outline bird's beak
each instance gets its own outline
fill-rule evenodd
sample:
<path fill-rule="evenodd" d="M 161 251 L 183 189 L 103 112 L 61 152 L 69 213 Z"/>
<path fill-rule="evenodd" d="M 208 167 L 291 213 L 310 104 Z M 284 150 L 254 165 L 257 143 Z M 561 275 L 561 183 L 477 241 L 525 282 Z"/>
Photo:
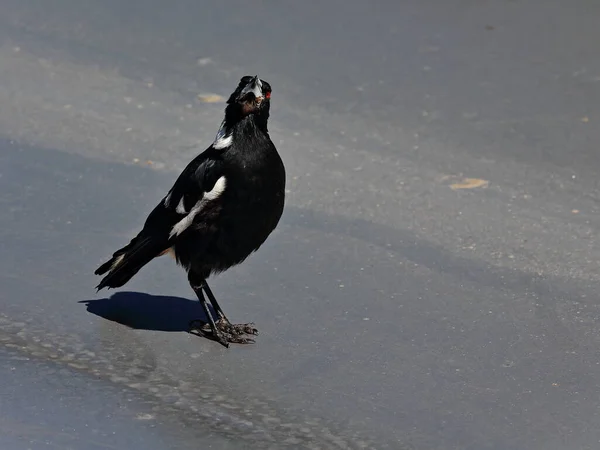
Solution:
<path fill-rule="evenodd" d="M 256 75 L 241 92 L 240 97 L 252 92 L 257 100 L 262 100 L 263 95 L 262 90 L 262 82 Z"/>

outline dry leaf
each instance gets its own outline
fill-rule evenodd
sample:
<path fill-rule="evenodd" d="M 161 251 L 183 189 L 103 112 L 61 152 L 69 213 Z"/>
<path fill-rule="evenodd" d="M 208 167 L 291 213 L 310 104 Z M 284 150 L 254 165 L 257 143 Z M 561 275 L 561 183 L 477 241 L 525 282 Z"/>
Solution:
<path fill-rule="evenodd" d="M 198 95 L 198 99 L 202 102 L 207 103 L 216 103 L 223 102 L 225 99 L 221 96 L 217 94 L 200 94 L 202 95 Z"/>
<path fill-rule="evenodd" d="M 585 116 L 581 118 L 581 121 L 586 123 L 589 122 L 589 118 L 586 116 Z"/>
<path fill-rule="evenodd" d="M 463 189 L 485 188 L 489 186 L 489 181 L 481 179 L 473 178 L 465 178 L 460 181 L 449 186 L 454 190 Z"/>

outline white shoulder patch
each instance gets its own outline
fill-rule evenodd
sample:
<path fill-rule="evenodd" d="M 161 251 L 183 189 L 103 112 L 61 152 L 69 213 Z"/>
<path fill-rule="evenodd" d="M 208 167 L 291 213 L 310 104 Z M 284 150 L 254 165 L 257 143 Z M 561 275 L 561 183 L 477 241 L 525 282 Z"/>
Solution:
<path fill-rule="evenodd" d="M 219 197 L 224 191 L 226 187 L 226 180 L 225 176 L 221 176 L 216 182 L 212 190 L 210 191 L 205 193 L 203 197 L 203 199 L 209 200 L 213 200 Z"/>
<path fill-rule="evenodd" d="M 231 132 L 227 135 L 225 125 L 224 119 L 218 131 L 214 141 L 212 145 L 216 149 L 223 149 L 228 147 L 232 144 L 233 137 Z"/>
<path fill-rule="evenodd" d="M 225 136 L 219 137 L 214 141 L 213 146 L 216 149 L 223 149 L 229 147 L 231 144 L 233 139 L 232 135 L 228 135 L 230 136 Z"/>
<path fill-rule="evenodd" d="M 186 216 L 174 225 L 170 233 L 170 238 L 180 235 L 184 231 L 192 224 L 195 217 L 205 207 L 208 202 L 216 199 L 222 195 L 226 187 L 226 180 L 225 176 L 221 176 L 217 181 L 211 191 L 205 192 L 200 200 L 194 205 Z"/>

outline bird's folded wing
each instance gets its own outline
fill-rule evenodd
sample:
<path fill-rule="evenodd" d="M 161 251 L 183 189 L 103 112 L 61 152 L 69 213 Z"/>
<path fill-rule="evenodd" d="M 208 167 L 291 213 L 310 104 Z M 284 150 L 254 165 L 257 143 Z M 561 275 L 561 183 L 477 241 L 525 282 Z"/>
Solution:
<path fill-rule="evenodd" d="M 152 212 L 147 219 L 144 229 L 148 234 L 160 234 L 170 241 L 185 231 L 196 219 L 201 217 L 201 213 L 208 203 L 219 198 L 226 189 L 227 181 L 222 169 L 222 163 L 218 160 L 205 157 L 194 160 L 182 173 L 166 196 Z"/>

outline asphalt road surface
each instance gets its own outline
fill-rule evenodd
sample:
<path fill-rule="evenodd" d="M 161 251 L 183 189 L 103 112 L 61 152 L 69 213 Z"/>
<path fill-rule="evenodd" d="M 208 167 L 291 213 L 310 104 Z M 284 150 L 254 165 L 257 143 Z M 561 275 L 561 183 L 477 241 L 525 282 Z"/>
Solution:
<path fill-rule="evenodd" d="M 293 448 L 527 450 L 575 450 L 600 448 L 599 258 L 600 84 L 600 4 L 591 0 L 433 1 L 223 2 L 195 0 L 0 0 L 0 328 L 1 358 L 0 442 L 6 449 L 45 448 Z M 273 84 L 271 134 L 288 168 L 288 203 L 280 226 L 261 250 L 242 265 L 213 280 L 212 287 L 232 321 L 254 321 L 261 332 L 256 345 L 225 348 L 185 332 L 188 320 L 202 315 L 183 271 L 165 257 L 150 263 L 124 289 L 95 295 L 93 269 L 133 235 L 188 161 L 211 143 L 222 118 L 223 100 L 245 74 L 257 74 Z"/>

